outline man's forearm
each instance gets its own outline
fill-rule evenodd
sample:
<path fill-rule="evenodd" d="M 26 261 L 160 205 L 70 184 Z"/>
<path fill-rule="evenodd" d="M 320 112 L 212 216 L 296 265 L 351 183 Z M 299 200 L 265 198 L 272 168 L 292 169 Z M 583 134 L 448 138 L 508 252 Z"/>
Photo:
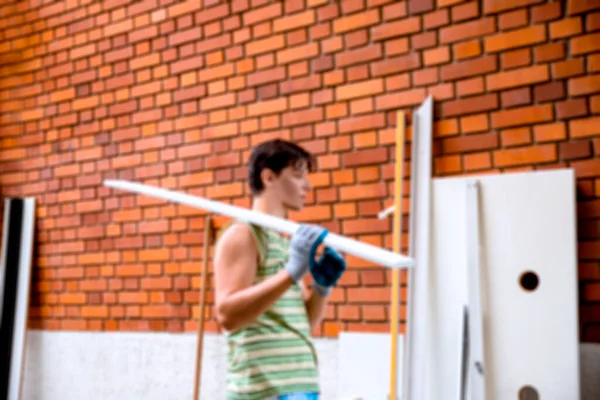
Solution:
<path fill-rule="evenodd" d="M 217 310 L 219 320 L 221 324 L 225 329 L 230 331 L 238 329 L 254 320 L 263 313 L 285 293 L 292 283 L 290 276 L 284 269 L 274 276 L 260 283 L 234 293 L 229 295 L 219 303 Z"/>
<path fill-rule="evenodd" d="M 314 290 L 306 302 L 307 313 L 311 330 L 316 328 L 321 322 L 323 318 L 326 308 L 328 300 L 328 297 L 319 295 Z"/>

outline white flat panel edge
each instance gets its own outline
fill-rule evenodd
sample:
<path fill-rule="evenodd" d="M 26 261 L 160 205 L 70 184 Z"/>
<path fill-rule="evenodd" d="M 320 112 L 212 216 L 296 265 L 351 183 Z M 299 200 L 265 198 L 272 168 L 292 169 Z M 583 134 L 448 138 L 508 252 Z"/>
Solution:
<path fill-rule="evenodd" d="M 3 268 L 6 262 L 6 258 L 8 239 L 8 224 L 10 217 L 10 199 L 6 198 L 4 202 L 3 232 L 1 233 L 2 237 L 2 247 L 0 250 L 0 268 Z M 6 270 L 0 270 L 0 321 L 2 320 L 3 310 L 4 295 L 5 279 Z"/>
<path fill-rule="evenodd" d="M 480 216 L 479 185 L 477 180 L 467 179 L 466 184 L 467 243 L 468 275 L 467 279 L 468 289 L 468 311 L 469 349 L 468 366 L 469 400 L 485 400 L 485 364 L 483 348 L 483 336 L 481 282 L 481 257 Z"/>
<path fill-rule="evenodd" d="M 432 144 L 433 116 L 433 97 L 429 96 L 413 115 L 411 170 L 412 171 L 410 211 L 409 257 L 415 260 L 415 268 L 408 270 L 407 317 L 407 331 L 405 343 L 406 354 L 404 360 L 404 370 L 402 387 L 403 399 L 410 400 L 421 400 L 426 398 L 426 371 L 428 366 L 427 343 L 427 322 L 430 317 L 428 304 L 429 240 L 431 209 Z"/>
<path fill-rule="evenodd" d="M 11 365 L 9 395 L 9 400 L 18 400 L 21 396 L 23 369 L 24 371 L 25 347 L 27 332 L 27 322 L 29 312 L 32 264 L 33 247 L 35 218 L 35 198 L 27 198 L 23 200 L 23 214 L 21 238 L 21 245 L 19 261 L 18 282 L 13 340 L 13 350 L 11 356 Z"/>

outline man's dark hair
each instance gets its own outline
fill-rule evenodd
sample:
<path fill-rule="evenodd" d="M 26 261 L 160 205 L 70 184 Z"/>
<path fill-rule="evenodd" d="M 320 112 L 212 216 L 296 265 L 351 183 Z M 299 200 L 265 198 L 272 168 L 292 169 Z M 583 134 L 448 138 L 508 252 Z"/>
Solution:
<path fill-rule="evenodd" d="M 264 188 L 261 178 L 261 174 L 264 169 L 270 169 L 277 175 L 285 168 L 289 166 L 298 166 L 305 161 L 310 172 L 314 164 L 314 158 L 310 153 L 301 147 L 291 142 L 280 139 L 274 139 L 260 144 L 253 149 L 249 157 L 248 174 L 248 181 L 250 189 L 254 195 L 260 194 Z"/>

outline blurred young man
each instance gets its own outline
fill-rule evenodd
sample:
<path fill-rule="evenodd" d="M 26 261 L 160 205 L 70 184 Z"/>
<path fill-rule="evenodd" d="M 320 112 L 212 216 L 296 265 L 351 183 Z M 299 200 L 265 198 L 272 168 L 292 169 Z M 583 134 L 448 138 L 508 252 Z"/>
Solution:
<path fill-rule="evenodd" d="M 314 255 L 327 234 L 326 230 L 314 225 L 302 224 L 290 239 L 277 232 L 236 220 L 221 233 L 216 246 L 214 259 L 216 298 L 216 317 L 227 333 L 228 355 L 227 400 L 319 400 L 319 379 L 317 354 L 311 338 L 311 330 L 320 324 L 329 294 L 346 268 L 343 258 L 332 249 L 326 248 L 317 261 Z M 308 176 L 314 162 L 312 156 L 298 145 L 282 140 L 273 140 L 258 145 L 251 153 L 248 169 L 248 182 L 253 195 L 252 210 L 286 219 L 288 210 L 301 210 L 308 192 L 312 189 Z M 308 272 L 312 275 L 312 291 L 305 289 L 301 281 Z"/>

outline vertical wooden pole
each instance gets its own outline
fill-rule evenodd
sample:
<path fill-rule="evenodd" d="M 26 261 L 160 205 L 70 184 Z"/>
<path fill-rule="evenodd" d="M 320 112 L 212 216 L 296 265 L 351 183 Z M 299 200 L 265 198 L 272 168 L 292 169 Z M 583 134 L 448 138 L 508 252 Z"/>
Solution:
<path fill-rule="evenodd" d="M 195 373 L 194 400 L 199 400 L 200 392 L 200 385 L 202 370 L 203 337 L 204 335 L 204 313 L 206 298 L 208 263 L 211 233 L 212 228 L 211 223 L 211 215 L 207 214 L 205 217 L 204 232 L 204 246 L 202 266 L 200 295 L 199 316 L 197 343 L 197 349 Z"/>
<path fill-rule="evenodd" d="M 405 121 L 403 112 L 397 112 L 396 147 L 395 180 L 394 206 L 395 205 L 393 232 L 393 251 L 397 253 L 401 253 L 401 239 L 402 231 L 401 222 L 402 218 L 403 176 L 404 146 L 404 129 Z M 397 358 L 399 322 L 400 282 L 400 269 L 392 269 L 391 323 L 391 350 L 390 387 L 389 400 L 396 400 L 397 386 L 397 368 L 398 362 Z"/>

